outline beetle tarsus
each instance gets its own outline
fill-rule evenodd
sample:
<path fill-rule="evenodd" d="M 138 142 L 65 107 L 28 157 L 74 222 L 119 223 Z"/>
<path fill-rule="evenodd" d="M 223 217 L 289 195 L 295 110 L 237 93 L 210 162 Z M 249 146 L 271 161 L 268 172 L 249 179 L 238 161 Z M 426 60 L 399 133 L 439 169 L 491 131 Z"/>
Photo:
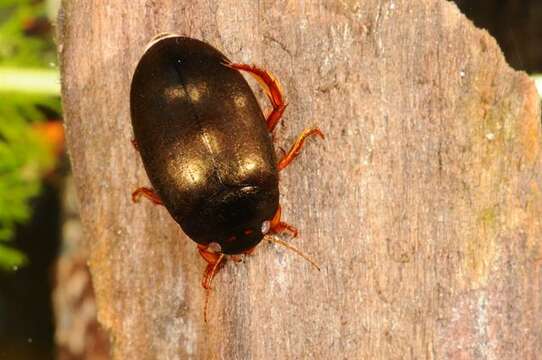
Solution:
<path fill-rule="evenodd" d="M 274 233 L 279 233 L 288 232 L 293 236 L 291 237 L 295 238 L 298 236 L 298 232 L 297 228 L 287 223 L 283 222 L 279 222 L 275 227 L 271 228 L 271 232 Z"/>
<path fill-rule="evenodd" d="M 142 196 L 150 200 L 153 204 L 158 205 L 163 205 L 163 203 L 160 198 L 154 191 L 152 188 L 145 187 L 141 187 L 137 189 L 132 193 L 132 202 L 137 203 Z"/>
<path fill-rule="evenodd" d="M 288 152 L 278 163 L 277 167 L 279 171 L 280 171 L 287 167 L 300 153 L 307 137 L 316 135 L 324 139 L 324 135 L 319 128 L 314 128 L 312 129 L 307 129 L 298 137 L 296 141 Z"/>

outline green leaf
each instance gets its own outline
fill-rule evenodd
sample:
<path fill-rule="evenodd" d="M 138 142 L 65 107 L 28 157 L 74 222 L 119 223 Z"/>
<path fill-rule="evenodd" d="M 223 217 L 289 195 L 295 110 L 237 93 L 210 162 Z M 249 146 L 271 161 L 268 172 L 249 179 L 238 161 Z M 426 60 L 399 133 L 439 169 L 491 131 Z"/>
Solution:
<path fill-rule="evenodd" d="M 6 246 L 0 243 L 0 268 L 4 270 L 17 270 L 17 268 L 24 265 L 27 261 L 26 256 L 19 251 Z"/>

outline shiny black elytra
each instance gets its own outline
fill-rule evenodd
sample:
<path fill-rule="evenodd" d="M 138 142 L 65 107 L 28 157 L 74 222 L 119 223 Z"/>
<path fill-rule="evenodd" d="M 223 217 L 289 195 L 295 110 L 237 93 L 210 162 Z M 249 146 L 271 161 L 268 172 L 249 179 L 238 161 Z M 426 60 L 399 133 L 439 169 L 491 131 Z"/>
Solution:
<path fill-rule="evenodd" d="M 317 129 L 306 130 L 298 139 L 290 151 L 277 163 L 271 135 L 286 107 L 277 81 L 267 72 L 253 66 L 232 63 L 220 52 L 206 43 L 190 38 L 167 34 L 156 38 L 147 48 L 139 62 L 133 76 L 130 95 L 130 109 L 135 138 L 134 143 L 139 151 L 152 188 L 139 188 L 133 194 L 134 201 L 142 194 L 157 204 L 162 204 L 190 238 L 198 243 L 199 252 L 208 263 L 203 282 L 204 288 L 208 288 L 225 255 L 249 253 L 267 233 L 290 231 L 297 235 L 296 229 L 280 220 L 278 172 L 287 166 L 299 153 L 306 137 L 312 135 L 324 135 Z M 261 83 L 273 106 L 273 111 L 265 118 L 252 91 L 239 70 L 247 71 Z M 273 240 L 290 248 L 292 247 L 277 239 Z M 213 242 L 220 246 L 209 247 Z"/>
<path fill-rule="evenodd" d="M 223 65 L 226 59 L 221 53 L 205 43 L 190 38 L 170 37 L 158 42 L 148 49 L 140 61 L 134 74 L 131 90 L 131 113 L 135 137 L 147 173 L 153 187 L 169 212 L 190 238 L 203 246 L 216 241 L 224 254 L 239 254 L 257 245 L 263 237 L 261 230 L 263 222 L 272 218 L 278 206 L 278 173 L 273 145 L 265 124 L 265 119 L 250 87 L 239 72 Z M 246 229 L 253 230 L 248 236 L 243 233 Z"/>

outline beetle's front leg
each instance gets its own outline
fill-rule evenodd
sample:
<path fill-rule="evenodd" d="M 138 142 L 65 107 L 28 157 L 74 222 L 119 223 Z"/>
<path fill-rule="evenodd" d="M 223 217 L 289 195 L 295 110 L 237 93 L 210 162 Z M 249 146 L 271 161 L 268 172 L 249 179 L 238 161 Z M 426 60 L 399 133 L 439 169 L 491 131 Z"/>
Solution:
<path fill-rule="evenodd" d="M 272 112 L 267 116 L 266 121 L 269 132 L 273 132 L 274 129 L 279 122 L 287 106 L 284 100 L 280 85 L 277 79 L 269 72 L 253 65 L 234 63 L 226 63 L 225 66 L 242 71 L 248 72 L 252 76 L 255 78 L 262 87 L 272 104 L 273 108 Z"/>
<path fill-rule="evenodd" d="M 280 205 L 279 205 L 273 217 L 270 221 L 270 225 L 269 232 L 272 233 L 276 234 L 286 232 L 290 232 L 294 238 L 298 236 L 298 229 L 291 225 L 281 221 L 281 209 Z"/>
<path fill-rule="evenodd" d="M 293 238 L 298 236 L 298 230 L 293 226 L 281 221 L 281 209 L 280 205 L 279 205 L 273 217 L 270 221 L 270 226 L 269 233 L 277 233 L 288 232 L 292 233 Z M 267 238 L 268 241 L 282 246 L 294 252 L 306 260 L 317 269 L 320 271 L 320 268 L 316 262 L 307 255 L 300 250 L 288 243 L 280 239 L 272 237 Z"/>
<path fill-rule="evenodd" d="M 198 244 L 197 248 L 202 258 L 207 262 L 207 266 L 204 272 L 204 275 L 202 281 L 202 287 L 206 290 L 204 310 L 204 321 L 207 322 L 207 314 L 208 302 L 211 288 L 211 284 L 214 277 L 220 268 L 224 263 L 224 253 L 219 253 L 213 252 L 208 250 L 208 245 L 204 245 Z"/>

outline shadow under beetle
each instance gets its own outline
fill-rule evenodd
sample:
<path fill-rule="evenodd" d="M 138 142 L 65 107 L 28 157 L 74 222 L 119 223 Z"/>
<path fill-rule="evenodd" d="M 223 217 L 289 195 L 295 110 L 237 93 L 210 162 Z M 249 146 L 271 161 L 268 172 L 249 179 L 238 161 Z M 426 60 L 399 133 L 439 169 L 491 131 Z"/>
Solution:
<path fill-rule="evenodd" d="M 280 171 L 287 167 L 300 152 L 306 138 L 313 135 L 324 137 L 318 127 L 304 131 L 286 154 L 277 162 L 271 135 L 287 107 L 279 83 L 270 73 L 251 65 L 231 63 L 224 55 L 210 45 L 198 40 L 171 34 L 163 34 L 155 38 L 147 47 L 137 66 L 132 79 L 130 95 L 130 111 L 135 138 L 133 142 L 140 154 L 152 188 L 140 187 L 131 194 L 134 202 L 142 196 L 165 207 L 187 236 L 197 243 L 198 252 L 207 263 L 202 283 L 207 292 L 204 313 L 206 319 L 208 297 L 212 279 L 224 262 L 226 255 L 231 255 L 250 254 L 265 235 L 288 231 L 296 238 L 297 229 L 281 220 L 278 184 Z M 250 87 L 239 71 L 243 71 L 253 76 L 263 88 L 274 108 L 265 118 Z M 319 268 L 312 260 L 281 239 L 269 238 L 269 240 L 291 249 Z"/>

